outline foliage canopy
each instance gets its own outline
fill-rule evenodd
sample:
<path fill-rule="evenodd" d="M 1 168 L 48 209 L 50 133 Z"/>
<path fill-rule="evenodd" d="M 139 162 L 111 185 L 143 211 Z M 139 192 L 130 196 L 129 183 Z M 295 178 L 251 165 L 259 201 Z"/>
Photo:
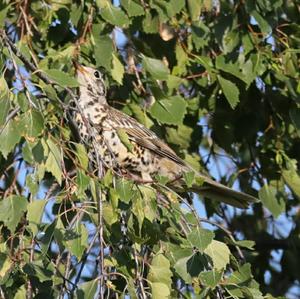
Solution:
<path fill-rule="evenodd" d="M 214 298 L 271 298 L 283 295 L 293 298 L 299 297 L 300 261 L 299 217 L 300 179 L 299 172 L 300 150 L 300 83 L 299 79 L 300 19 L 300 2 L 289 0 L 214 1 L 210 0 L 122 0 L 118 1 L 24 0 L 11 1 L 0 0 L 0 226 L 0 298 L 126 298 Z M 90 171 L 87 147 L 78 140 L 70 118 L 74 105 L 74 93 L 78 84 L 74 76 L 72 58 L 101 69 L 106 73 L 110 104 L 134 117 L 167 141 L 181 157 L 196 168 L 209 172 L 226 184 L 238 186 L 242 190 L 259 197 L 261 201 L 246 211 L 237 210 L 216 202 L 205 200 L 199 206 L 199 199 L 190 200 L 167 189 L 162 179 L 153 187 L 134 183 L 107 171 L 101 179 Z M 187 175 L 186 184 L 191 184 L 195 177 Z"/>

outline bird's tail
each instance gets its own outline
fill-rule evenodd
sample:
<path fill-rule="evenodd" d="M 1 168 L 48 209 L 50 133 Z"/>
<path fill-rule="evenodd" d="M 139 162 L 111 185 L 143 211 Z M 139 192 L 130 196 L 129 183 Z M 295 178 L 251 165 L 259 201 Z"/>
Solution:
<path fill-rule="evenodd" d="M 214 199 L 239 208 L 246 208 L 252 203 L 258 202 L 258 199 L 248 194 L 242 192 L 236 191 L 209 178 L 200 174 L 198 174 L 200 180 L 203 180 L 203 184 L 197 184 L 193 185 L 191 189 L 198 194 L 211 199 Z"/>

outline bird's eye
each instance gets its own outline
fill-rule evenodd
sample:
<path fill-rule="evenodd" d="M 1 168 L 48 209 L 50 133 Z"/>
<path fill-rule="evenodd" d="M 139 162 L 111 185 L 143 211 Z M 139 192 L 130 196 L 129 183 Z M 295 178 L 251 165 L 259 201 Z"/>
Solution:
<path fill-rule="evenodd" d="M 96 71 L 95 70 L 94 75 L 98 80 L 100 78 L 100 74 L 99 71 Z"/>

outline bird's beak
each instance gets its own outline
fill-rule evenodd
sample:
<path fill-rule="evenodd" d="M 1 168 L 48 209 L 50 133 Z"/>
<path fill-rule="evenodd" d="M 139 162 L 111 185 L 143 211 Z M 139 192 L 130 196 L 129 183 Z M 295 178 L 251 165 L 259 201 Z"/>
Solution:
<path fill-rule="evenodd" d="M 79 72 L 83 74 L 86 74 L 87 72 L 84 67 L 77 62 L 78 61 L 72 60 L 74 66 L 76 70 L 76 72 Z"/>

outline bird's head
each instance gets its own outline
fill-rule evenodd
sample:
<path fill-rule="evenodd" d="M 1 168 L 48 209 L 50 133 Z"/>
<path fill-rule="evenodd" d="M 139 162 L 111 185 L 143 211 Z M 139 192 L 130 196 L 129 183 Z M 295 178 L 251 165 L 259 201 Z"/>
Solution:
<path fill-rule="evenodd" d="M 77 62 L 73 61 L 76 71 L 77 80 L 79 84 L 80 96 L 85 96 L 94 98 L 97 97 L 99 101 L 103 101 L 106 95 L 106 89 L 103 75 L 100 71 L 93 68 L 81 65 Z"/>

